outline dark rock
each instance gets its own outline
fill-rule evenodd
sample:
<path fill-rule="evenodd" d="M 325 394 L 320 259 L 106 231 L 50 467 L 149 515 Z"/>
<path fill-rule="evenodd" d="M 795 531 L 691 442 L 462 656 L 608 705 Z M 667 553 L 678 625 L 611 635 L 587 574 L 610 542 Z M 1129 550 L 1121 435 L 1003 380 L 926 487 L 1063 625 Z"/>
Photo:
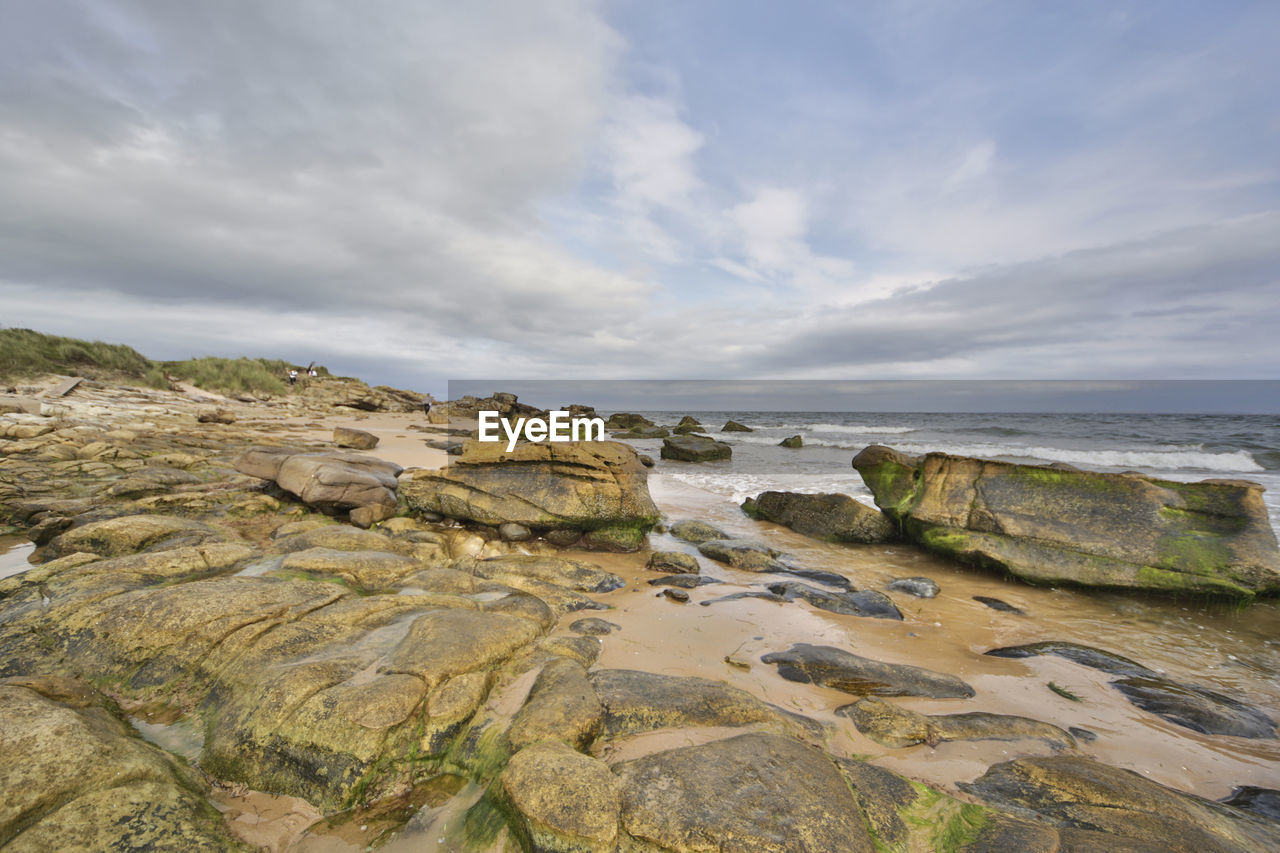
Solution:
<path fill-rule="evenodd" d="M 687 553 L 666 551 L 655 551 L 651 555 L 646 565 L 650 570 L 675 574 L 696 574 L 700 572 L 700 565 L 695 557 Z"/>
<path fill-rule="evenodd" d="M 721 581 L 699 574 L 673 574 L 651 579 L 647 583 L 653 586 L 670 586 L 688 589 L 696 588 L 703 585 L 721 583 Z"/>
<path fill-rule="evenodd" d="M 877 504 L 912 540 L 929 550 L 980 566 L 996 568 L 1035 583 L 1137 588 L 1248 598 L 1280 588 L 1280 554 L 1259 485 L 1240 481 L 1175 482 L 1136 475 L 1069 470 L 931 453 L 919 460 L 881 446 L 870 446 L 852 460 L 873 494 Z"/>
<path fill-rule="evenodd" d="M 930 578 L 924 577 L 895 578 L 887 586 L 888 590 L 903 592 L 919 598 L 930 599 L 936 597 L 940 590 L 938 584 Z"/>
<path fill-rule="evenodd" d="M 895 696 L 919 696 L 933 698 L 969 698 L 975 695 L 972 687 L 954 676 L 908 665 L 887 663 L 861 657 L 834 647 L 795 643 L 789 651 L 765 654 L 761 659 L 765 663 L 777 664 L 780 675 L 788 680 L 830 687 L 856 695 Z"/>
<path fill-rule="evenodd" d="M 512 522 L 507 522 L 498 526 L 498 534 L 505 541 L 519 542 L 526 541 L 532 538 L 532 533 L 528 528 L 523 525 Z"/>
<path fill-rule="evenodd" d="M 845 615 L 902 620 L 902 614 L 887 596 L 877 591 L 869 590 L 854 592 L 830 593 L 798 582 L 786 582 L 768 585 L 767 589 L 772 593 L 781 597 L 788 601 L 803 600 L 820 609 Z"/>
<path fill-rule="evenodd" d="M 1079 742 L 1091 743 L 1097 741 L 1098 735 L 1094 732 L 1079 726 L 1072 726 L 1068 728 L 1068 733 L 1072 735 Z"/>
<path fill-rule="evenodd" d="M 686 520 L 674 524 L 670 529 L 671 535 L 680 540 L 696 544 L 715 539 L 728 539 L 728 535 L 722 530 L 704 522 L 693 520 Z"/>
<path fill-rule="evenodd" d="M 1266 788 L 1251 786 L 1242 786 L 1234 789 L 1228 797 L 1220 800 L 1223 804 L 1247 811 L 1274 821 L 1280 822 L 1280 791 Z"/>
<path fill-rule="evenodd" d="M 833 572 L 806 569 L 788 568 L 784 573 L 792 576 L 801 578 L 846 591 L 854 591 L 853 584 L 844 576 Z"/>
<path fill-rule="evenodd" d="M 605 422 L 606 429 L 613 431 L 630 430 L 640 426 L 651 427 L 656 425 L 647 418 L 641 415 L 633 413 L 614 413 Z"/>
<path fill-rule="evenodd" d="M 1091 668 L 1113 675 L 1144 677 L 1159 677 L 1154 671 L 1132 660 L 1116 654 L 1084 645 L 1063 641 L 1045 641 L 1019 646 L 998 648 L 985 652 L 989 656 L 1007 658 L 1024 658 L 1042 655 L 1054 655 Z"/>
<path fill-rule="evenodd" d="M 803 441 L 802 436 L 797 434 L 784 439 L 779 442 L 778 446 L 790 449 L 800 449 L 803 445 Z"/>
<path fill-rule="evenodd" d="M 1025 611 L 1000 599 L 987 596 L 973 596 L 973 600 L 978 602 L 996 611 L 1008 613 L 1016 615 L 1026 615 Z"/>
<path fill-rule="evenodd" d="M 664 438 L 660 454 L 660 458 L 688 462 L 704 462 L 729 460 L 732 455 L 730 446 L 709 437 L 690 435 Z"/>
<path fill-rule="evenodd" d="M 742 508 L 748 515 L 784 525 L 800 533 L 826 541 L 869 544 L 882 543 L 896 538 L 896 529 L 884 514 L 843 494 L 805 494 L 789 492 L 767 491 L 743 503 Z"/>
<path fill-rule="evenodd" d="M 565 548 L 570 547 L 577 543 L 582 535 L 582 531 L 572 528 L 557 528 L 546 532 L 543 536 L 547 541 L 556 546 Z"/>
<path fill-rule="evenodd" d="M 656 464 L 654 459 L 650 456 L 646 454 L 638 454 L 639 461 L 645 468 L 653 468 Z"/>
<path fill-rule="evenodd" d="M 662 591 L 662 595 L 671 600 L 681 603 L 687 603 L 690 599 L 689 594 L 682 589 L 668 587 Z"/>
<path fill-rule="evenodd" d="M 735 421 L 729 419 L 722 428 L 721 432 L 753 432 L 753 429 Z"/>
<path fill-rule="evenodd" d="M 1276 723 L 1260 710 L 1237 700 L 1196 685 L 1182 684 L 1167 679 L 1155 677 L 1130 677 L 1111 682 L 1134 705 L 1178 725 L 1202 733 L 1260 739 L 1276 738 Z"/>
<path fill-rule="evenodd" d="M 684 415 L 676 426 L 681 427 L 690 427 L 701 428 L 701 425 L 699 421 L 690 415 Z"/>

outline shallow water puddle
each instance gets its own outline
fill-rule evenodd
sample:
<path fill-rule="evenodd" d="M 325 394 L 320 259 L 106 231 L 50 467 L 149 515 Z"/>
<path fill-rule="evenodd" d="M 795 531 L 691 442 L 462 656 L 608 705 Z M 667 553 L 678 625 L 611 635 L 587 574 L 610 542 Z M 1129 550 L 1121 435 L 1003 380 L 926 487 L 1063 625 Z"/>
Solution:
<path fill-rule="evenodd" d="M 22 573 L 32 566 L 27 560 L 35 549 L 35 544 L 31 542 L 24 536 L 0 536 L 0 578 L 8 577 Z"/>

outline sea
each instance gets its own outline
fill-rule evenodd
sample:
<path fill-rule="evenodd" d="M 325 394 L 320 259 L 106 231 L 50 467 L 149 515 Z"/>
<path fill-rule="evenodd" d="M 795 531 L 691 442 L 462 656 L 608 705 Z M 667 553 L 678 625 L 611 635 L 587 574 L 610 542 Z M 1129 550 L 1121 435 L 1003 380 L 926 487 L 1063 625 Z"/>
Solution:
<path fill-rule="evenodd" d="M 1272 525 L 1280 533 L 1280 415 L 1181 414 L 895 413 L 720 411 L 697 412 L 643 412 L 653 422 L 670 426 L 689 413 L 700 421 L 708 434 L 733 446 L 733 458 L 727 462 L 694 464 L 662 464 L 663 474 L 738 503 L 765 490 L 844 493 L 872 505 L 872 496 L 850 463 L 855 454 L 871 444 L 885 445 L 911 455 L 939 452 L 1033 464 L 1067 463 L 1083 469 L 1110 472 L 1133 471 L 1169 480 L 1192 481 L 1215 478 L 1251 480 L 1262 485 Z M 631 440 L 640 451 L 658 458 L 660 440 Z M 753 428 L 751 433 L 720 432 L 729 419 Z M 801 449 L 779 447 L 780 440 L 796 435 L 803 439 Z"/>

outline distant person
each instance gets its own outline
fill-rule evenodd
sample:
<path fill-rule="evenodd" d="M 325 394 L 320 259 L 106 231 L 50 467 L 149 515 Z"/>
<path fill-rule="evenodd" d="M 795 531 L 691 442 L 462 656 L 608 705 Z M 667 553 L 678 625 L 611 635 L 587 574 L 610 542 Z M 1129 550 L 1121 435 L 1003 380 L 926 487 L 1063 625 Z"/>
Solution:
<path fill-rule="evenodd" d="M 318 377 L 318 372 L 316 369 L 312 368 L 309 371 L 309 376 L 315 378 L 313 377 Z"/>
<path fill-rule="evenodd" d="M 289 385 L 292 386 L 296 385 L 296 383 L 298 376 L 298 371 L 295 369 L 291 369 L 288 375 Z"/>
<path fill-rule="evenodd" d="M 429 399 L 424 399 L 422 402 L 424 413 L 424 415 L 430 416 L 429 415 L 432 404 Z"/>

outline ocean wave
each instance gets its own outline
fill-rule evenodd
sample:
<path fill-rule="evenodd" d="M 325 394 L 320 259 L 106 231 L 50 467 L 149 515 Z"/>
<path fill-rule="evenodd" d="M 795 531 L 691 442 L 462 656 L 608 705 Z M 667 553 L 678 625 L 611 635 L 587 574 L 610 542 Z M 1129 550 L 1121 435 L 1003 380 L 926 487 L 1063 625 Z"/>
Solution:
<path fill-rule="evenodd" d="M 918 431 L 920 427 L 910 426 L 847 425 L 822 423 L 808 424 L 786 425 L 786 428 L 802 429 L 817 433 L 877 434 L 903 434 Z"/>
<path fill-rule="evenodd" d="M 963 445 L 932 445 L 904 443 L 895 448 L 904 452 L 914 454 L 938 451 L 957 455 L 987 457 L 1027 458 L 1087 466 L 1165 470 L 1193 469 L 1219 472 L 1246 473 L 1262 472 L 1266 470 L 1247 451 L 1221 452 L 1206 452 L 1195 447 L 1167 447 L 1156 449 L 1112 450 L 1084 450 L 1050 447 L 985 444 Z"/>

